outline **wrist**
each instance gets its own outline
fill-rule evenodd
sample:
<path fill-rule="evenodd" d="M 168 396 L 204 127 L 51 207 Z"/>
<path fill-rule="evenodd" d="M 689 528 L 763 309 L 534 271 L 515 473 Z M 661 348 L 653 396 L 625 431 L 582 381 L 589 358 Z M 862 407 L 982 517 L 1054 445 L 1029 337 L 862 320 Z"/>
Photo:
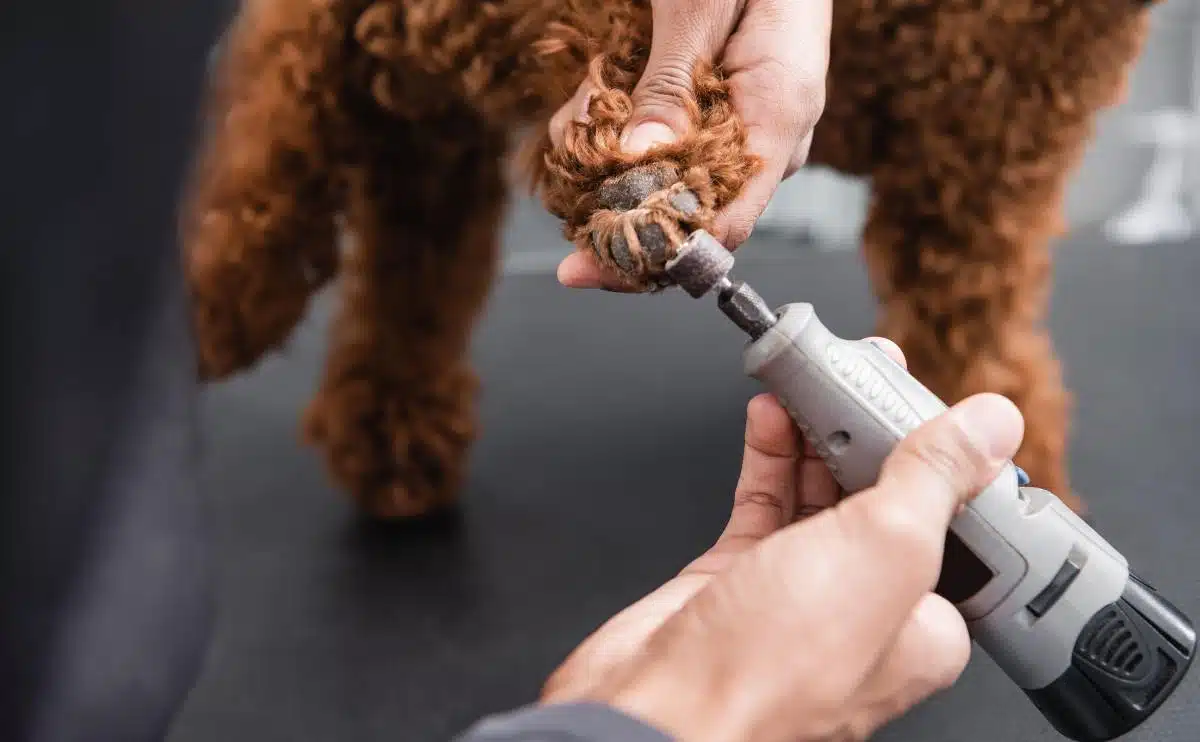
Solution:
<path fill-rule="evenodd" d="M 758 742 L 761 716 L 756 698 L 744 688 L 726 680 L 731 674 L 715 673 L 710 669 L 666 667 L 666 663 L 650 661 L 627 674 L 617 682 L 594 688 L 584 700 L 602 703 L 671 737 L 678 742 Z"/>

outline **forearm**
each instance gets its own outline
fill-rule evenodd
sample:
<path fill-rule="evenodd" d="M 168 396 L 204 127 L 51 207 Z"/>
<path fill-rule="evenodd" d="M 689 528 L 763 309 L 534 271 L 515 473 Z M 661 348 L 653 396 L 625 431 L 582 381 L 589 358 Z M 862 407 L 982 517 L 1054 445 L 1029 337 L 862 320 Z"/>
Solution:
<path fill-rule="evenodd" d="M 559 705 L 530 707 L 483 720 L 454 742 L 673 742 L 670 737 L 644 723 L 602 704 L 573 703 Z"/>

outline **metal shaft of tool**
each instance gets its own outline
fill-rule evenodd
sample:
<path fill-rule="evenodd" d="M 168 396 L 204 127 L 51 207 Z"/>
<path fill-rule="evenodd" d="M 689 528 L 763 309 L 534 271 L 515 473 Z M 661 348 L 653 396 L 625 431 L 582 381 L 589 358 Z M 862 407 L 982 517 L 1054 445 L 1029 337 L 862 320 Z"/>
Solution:
<path fill-rule="evenodd" d="M 777 323 L 778 318 L 760 295 L 744 282 L 730 279 L 727 275 L 717 284 L 718 296 L 718 308 L 753 340 L 758 339 Z"/>
<path fill-rule="evenodd" d="M 758 339 L 779 320 L 760 295 L 744 282 L 733 278 L 730 274 L 734 261 L 732 255 L 711 235 L 702 229 L 691 234 L 680 248 L 677 256 L 665 266 L 670 277 L 695 299 L 715 291 L 717 295 L 719 309 L 752 339 Z"/>

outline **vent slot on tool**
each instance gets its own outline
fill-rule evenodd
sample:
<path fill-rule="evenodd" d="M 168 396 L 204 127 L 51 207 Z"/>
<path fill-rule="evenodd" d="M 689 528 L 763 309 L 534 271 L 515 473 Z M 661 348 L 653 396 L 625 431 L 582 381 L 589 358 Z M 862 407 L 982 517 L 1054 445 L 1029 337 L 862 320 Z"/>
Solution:
<path fill-rule="evenodd" d="M 1080 644 L 1080 652 L 1094 666 L 1113 676 L 1132 681 L 1140 678 L 1148 656 L 1137 627 L 1118 609 L 1110 608 L 1098 617 L 1093 631 Z"/>

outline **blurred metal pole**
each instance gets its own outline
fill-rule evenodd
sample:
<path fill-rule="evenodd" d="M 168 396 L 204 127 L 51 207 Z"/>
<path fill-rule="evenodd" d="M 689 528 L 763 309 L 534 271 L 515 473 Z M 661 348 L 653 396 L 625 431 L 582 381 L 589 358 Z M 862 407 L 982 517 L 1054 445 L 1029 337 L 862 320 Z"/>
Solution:
<path fill-rule="evenodd" d="M 1150 42 L 1162 54 L 1157 59 L 1158 75 L 1146 77 L 1166 91 L 1166 100 L 1149 109 L 1142 109 L 1122 121 L 1120 130 L 1127 145 L 1142 146 L 1154 157 L 1141 182 L 1140 192 L 1130 205 L 1105 222 L 1104 230 L 1108 238 L 1119 244 L 1138 245 L 1167 241 L 1185 241 L 1200 232 L 1200 212 L 1197 208 L 1195 169 L 1200 148 L 1200 106 L 1197 102 L 1196 60 L 1200 57 L 1197 24 L 1200 17 L 1193 3 L 1176 0 L 1161 7 L 1156 15 Z M 1181 77 L 1173 79 L 1170 73 L 1176 70 Z"/>

